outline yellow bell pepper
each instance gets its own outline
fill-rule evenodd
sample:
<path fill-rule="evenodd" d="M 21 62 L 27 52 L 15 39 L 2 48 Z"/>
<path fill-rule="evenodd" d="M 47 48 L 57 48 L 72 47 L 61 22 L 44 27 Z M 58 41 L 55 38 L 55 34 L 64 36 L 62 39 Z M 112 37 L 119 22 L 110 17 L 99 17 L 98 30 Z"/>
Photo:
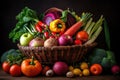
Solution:
<path fill-rule="evenodd" d="M 50 26 L 49 27 L 50 31 L 58 33 L 63 32 L 65 31 L 66 27 L 64 22 L 60 19 L 55 19 L 54 21 L 50 22 Z"/>

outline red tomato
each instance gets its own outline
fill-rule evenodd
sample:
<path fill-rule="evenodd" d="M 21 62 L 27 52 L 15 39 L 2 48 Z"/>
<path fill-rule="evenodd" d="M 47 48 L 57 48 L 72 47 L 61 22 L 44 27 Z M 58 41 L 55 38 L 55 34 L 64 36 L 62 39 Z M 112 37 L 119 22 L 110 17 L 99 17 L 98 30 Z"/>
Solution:
<path fill-rule="evenodd" d="M 11 66 L 10 69 L 10 75 L 15 77 L 20 76 L 21 76 L 22 72 L 21 71 L 21 67 L 19 65 L 15 64 Z"/>
<path fill-rule="evenodd" d="M 78 39 L 77 38 L 74 42 L 75 45 L 82 45 L 82 41 Z"/>
<path fill-rule="evenodd" d="M 76 39 L 78 39 L 82 41 L 82 42 L 86 42 L 87 41 L 89 36 L 87 32 L 85 31 L 79 31 L 76 35 Z"/>
<path fill-rule="evenodd" d="M 103 70 L 101 65 L 96 63 L 96 64 L 91 65 L 90 70 L 90 72 L 94 75 L 100 75 L 102 73 L 102 69 Z"/>
<path fill-rule="evenodd" d="M 37 74 L 41 73 L 42 69 L 42 65 L 38 60 L 34 60 L 33 58 L 31 59 L 27 59 L 23 60 L 23 62 L 21 64 L 21 70 L 23 74 L 29 77 L 33 77 L 39 75 Z"/>
<path fill-rule="evenodd" d="M 7 72 L 8 73 L 9 73 L 10 67 L 10 66 L 9 62 L 5 62 L 7 61 L 3 62 L 2 67 L 3 71 Z"/>

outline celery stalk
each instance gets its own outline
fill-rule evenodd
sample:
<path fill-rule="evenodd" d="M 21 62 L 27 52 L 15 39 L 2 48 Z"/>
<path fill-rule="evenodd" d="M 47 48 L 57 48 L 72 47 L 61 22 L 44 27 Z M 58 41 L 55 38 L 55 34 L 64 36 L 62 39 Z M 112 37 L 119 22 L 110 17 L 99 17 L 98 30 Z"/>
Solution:
<path fill-rule="evenodd" d="M 94 42 L 101 32 L 103 28 L 102 27 L 101 25 L 92 36 L 84 45 L 88 45 Z"/>
<path fill-rule="evenodd" d="M 89 34 L 89 36 L 92 36 L 95 31 L 102 25 L 104 19 L 102 15 L 101 15 L 100 19 L 97 21 L 92 29 Z"/>
<path fill-rule="evenodd" d="M 93 19 L 92 17 L 91 17 L 88 22 L 87 22 L 85 27 L 84 28 L 84 29 L 86 32 L 91 23 Z"/>
<path fill-rule="evenodd" d="M 87 32 L 89 34 L 90 34 L 91 31 L 95 24 L 95 22 L 92 22 L 90 26 L 88 27 Z M 89 35 L 89 39 L 91 36 Z"/>

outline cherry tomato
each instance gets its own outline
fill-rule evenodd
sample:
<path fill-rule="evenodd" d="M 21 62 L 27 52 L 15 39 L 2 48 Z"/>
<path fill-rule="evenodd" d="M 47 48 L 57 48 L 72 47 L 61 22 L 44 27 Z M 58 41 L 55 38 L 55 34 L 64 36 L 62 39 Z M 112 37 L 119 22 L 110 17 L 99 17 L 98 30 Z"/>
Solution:
<path fill-rule="evenodd" d="M 74 44 L 77 45 L 82 45 L 82 41 L 78 39 L 76 39 L 75 41 L 74 39 Z"/>
<path fill-rule="evenodd" d="M 50 68 L 49 66 L 44 66 L 46 67 L 43 67 L 42 71 L 42 75 L 45 75 L 46 73 Z"/>
<path fill-rule="evenodd" d="M 89 36 L 87 32 L 85 31 L 79 31 L 76 35 L 76 39 L 80 39 L 82 42 L 86 42 L 87 41 Z"/>
<path fill-rule="evenodd" d="M 5 61 L 4 63 L 3 61 L 2 67 L 3 71 L 6 71 L 4 72 L 9 73 L 10 67 L 10 63 Z"/>
<path fill-rule="evenodd" d="M 13 64 L 10 68 L 10 75 L 16 77 L 21 76 L 22 72 L 21 71 L 21 67 L 19 65 L 15 64 Z"/>
<path fill-rule="evenodd" d="M 46 39 L 49 38 L 49 33 L 48 32 L 44 32 L 44 35 Z"/>

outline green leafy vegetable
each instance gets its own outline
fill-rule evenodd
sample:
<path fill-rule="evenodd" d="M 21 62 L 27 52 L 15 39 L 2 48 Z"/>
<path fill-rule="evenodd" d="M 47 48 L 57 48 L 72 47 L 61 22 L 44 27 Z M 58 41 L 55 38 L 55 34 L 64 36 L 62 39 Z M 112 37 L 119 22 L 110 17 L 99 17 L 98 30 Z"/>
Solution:
<path fill-rule="evenodd" d="M 10 62 L 11 66 L 13 64 L 20 64 L 23 59 L 25 59 L 25 56 L 21 54 L 21 52 L 17 49 L 9 49 L 9 50 L 3 53 L 1 57 L 1 62 L 4 63 L 2 62 L 6 61 Z"/>
<path fill-rule="evenodd" d="M 31 23 L 34 24 L 39 20 L 36 12 L 33 10 L 27 7 L 26 7 L 23 9 L 22 10 L 16 17 L 17 22 L 18 21 L 16 24 L 16 25 L 13 30 L 9 33 L 9 38 L 12 39 L 12 40 L 14 43 L 19 40 L 20 36 L 24 33 L 29 31 L 25 29 L 26 25 L 28 28 L 31 28 L 30 24 L 31 26 Z"/>
<path fill-rule="evenodd" d="M 25 56 L 23 55 L 19 52 L 18 53 L 17 51 L 18 55 L 11 54 L 7 55 L 7 60 L 10 64 L 11 65 L 16 64 L 20 65 L 23 60 L 27 58 L 23 57 Z"/>

